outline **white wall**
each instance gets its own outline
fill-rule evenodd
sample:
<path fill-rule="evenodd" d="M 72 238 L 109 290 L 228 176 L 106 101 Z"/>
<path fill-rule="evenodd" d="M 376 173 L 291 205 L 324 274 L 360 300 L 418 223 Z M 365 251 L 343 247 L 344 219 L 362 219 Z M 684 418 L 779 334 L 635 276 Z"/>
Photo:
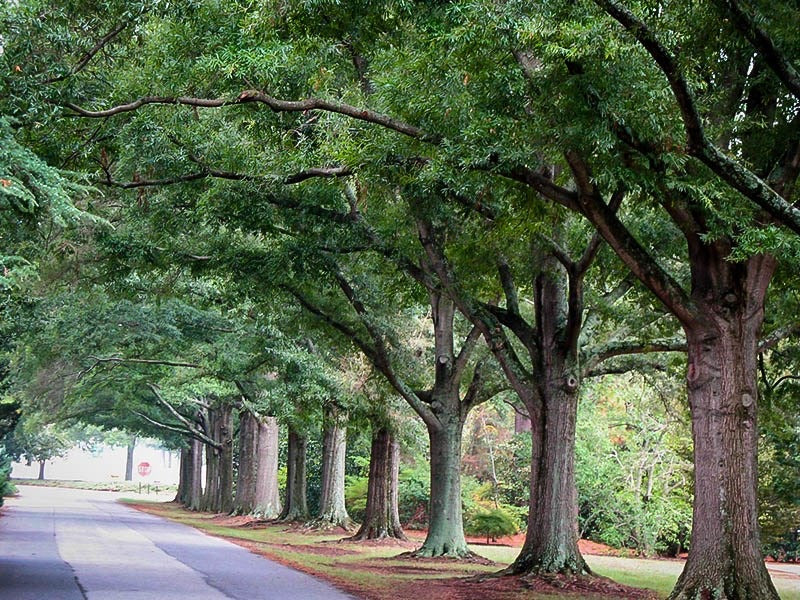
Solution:
<path fill-rule="evenodd" d="M 126 448 L 101 445 L 96 453 L 74 448 L 64 457 L 47 461 L 45 468 L 45 479 L 77 480 L 99 482 L 124 481 L 126 460 Z M 170 452 L 150 447 L 141 439 L 134 449 L 133 482 L 177 484 L 179 477 L 179 452 Z M 34 479 L 38 477 L 39 465 L 35 462 L 28 466 L 23 462 L 13 464 L 12 477 Z M 149 462 L 151 469 L 150 474 L 144 477 L 138 476 L 137 467 L 142 462 Z"/>

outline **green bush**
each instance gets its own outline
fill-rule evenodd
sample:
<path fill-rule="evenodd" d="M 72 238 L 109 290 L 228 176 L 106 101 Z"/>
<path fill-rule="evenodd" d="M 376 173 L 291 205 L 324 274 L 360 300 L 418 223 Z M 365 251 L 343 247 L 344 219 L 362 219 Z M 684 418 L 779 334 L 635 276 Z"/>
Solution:
<path fill-rule="evenodd" d="M 508 536 L 516 534 L 519 530 L 517 522 L 514 516 L 502 508 L 494 508 L 496 509 L 478 511 L 465 521 L 465 527 L 466 533 L 470 535 L 481 535 L 486 537 L 487 543 L 491 541 L 496 541 L 498 537 Z"/>
<path fill-rule="evenodd" d="M 4 450 L 0 446 L 0 506 L 2 506 L 4 501 L 3 499 L 5 496 L 12 495 L 16 491 L 10 480 L 11 464 L 11 459 L 5 454 Z"/>
<path fill-rule="evenodd" d="M 404 527 L 417 528 L 426 526 L 428 519 L 428 508 L 430 493 L 430 483 L 429 466 L 421 461 L 413 467 L 401 469 L 399 476 L 398 497 L 400 520 Z"/>
<path fill-rule="evenodd" d="M 368 488 L 368 477 L 347 476 L 345 488 L 345 500 L 348 513 L 355 521 L 363 521 L 366 507 Z"/>

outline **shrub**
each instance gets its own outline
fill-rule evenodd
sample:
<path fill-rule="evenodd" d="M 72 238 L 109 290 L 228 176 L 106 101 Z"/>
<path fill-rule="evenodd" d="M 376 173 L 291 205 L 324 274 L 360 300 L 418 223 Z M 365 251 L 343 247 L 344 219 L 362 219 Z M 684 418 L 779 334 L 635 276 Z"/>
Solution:
<path fill-rule="evenodd" d="M 15 493 L 15 489 L 13 485 L 10 481 L 11 463 L 10 457 L 5 454 L 4 450 L 0 446 L 0 506 L 2 506 L 4 497 Z"/>
<path fill-rule="evenodd" d="M 487 511 L 485 510 L 479 511 L 473 515 L 466 521 L 465 526 L 466 532 L 471 535 L 482 535 L 486 537 L 487 543 L 491 541 L 496 541 L 498 537 L 513 535 L 519 531 L 518 525 L 514 516 L 502 508 L 496 508 Z"/>
<path fill-rule="evenodd" d="M 363 521 L 366 507 L 368 491 L 368 477 L 346 476 L 345 498 L 347 513 L 356 521 Z"/>

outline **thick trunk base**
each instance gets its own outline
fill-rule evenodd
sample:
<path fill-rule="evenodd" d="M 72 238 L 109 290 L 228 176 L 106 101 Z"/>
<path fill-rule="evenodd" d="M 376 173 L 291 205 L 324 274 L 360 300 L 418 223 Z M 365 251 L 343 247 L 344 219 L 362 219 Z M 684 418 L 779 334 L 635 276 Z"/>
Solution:
<path fill-rule="evenodd" d="M 455 421 L 436 428 L 429 427 L 431 455 L 431 483 L 430 520 L 428 534 L 422 546 L 412 554 L 416 557 L 436 557 L 467 558 L 474 555 L 468 547 L 463 530 L 462 503 L 460 481 L 461 443 L 463 423 Z"/>

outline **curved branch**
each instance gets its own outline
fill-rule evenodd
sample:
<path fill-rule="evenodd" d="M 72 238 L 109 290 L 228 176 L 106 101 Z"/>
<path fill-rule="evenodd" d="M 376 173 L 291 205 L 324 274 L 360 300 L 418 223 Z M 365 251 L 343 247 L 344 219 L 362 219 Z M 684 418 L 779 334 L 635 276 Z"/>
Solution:
<path fill-rule="evenodd" d="M 772 348 L 778 344 L 779 342 L 800 332 L 800 323 L 794 323 L 792 324 L 778 329 L 761 339 L 758 346 L 758 351 L 763 352 Z"/>
<path fill-rule="evenodd" d="M 584 373 L 594 372 L 597 366 L 609 359 L 614 357 L 657 353 L 664 352 L 685 352 L 687 348 L 685 340 L 679 339 L 673 339 L 648 342 L 633 342 L 629 341 L 613 342 L 604 345 L 591 352 L 589 357 L 584 363 L 583 369 Z"/>
<path fill-rule="evenodd" d="M 640 279 L 683 324 L 694 324 L 699 317 L 689 296 L 676 280 L 669 275 L 651 256 L 619 219 L 615 212 L 604 202 L 595 184 L 589 167 L 576 152 L 567 152 L 566 158 L 580 191 L 580 201 L 583 214 L 593 225 L 636 277 Z"/>
<path fill-rule="evenodd" d="M 755 19 L 745 11 L 737 0 L 715 0 L 715 3 L 731 17 L 733 23 L 736 27 L 762 56 L 769 67 L 795 97 L 800 100 L 800 75 L 791 62 L 777 47 L 766 31 L 759 27 Z"/>
<path fill-rule="evenodd" d="M 83 108 L 73 103 L 64 103 L 64 106 L 80 116 L 88 118 L 105 118 L 128 112 L 135 111 L 147 105 L 182 105 L 201 108 L 216 108 L 234 105 L 256 103 L 266 104 L 273 112 L 303 112 L 317 110 L 341 114 L 354 119 L 378 125 L 415 139 L 435 142 L 438 138 L 417 127 L 387 115 L 368 109 L 358 107 L 344 103 L 312 97 L 297 101 L 290 101 L 278 99 L 258 90 L 245 90 L 236 99 L 163 96 L 145 96 L 129 103 L 115 106 L 107 109 L 94 111 Z"/>
<path fill-rule="evenodd" d="M 127 27 L 128 23 L 121 23 L 116 26 L 108 33 L 99 40 L 90 50 L 86 51 L 82 57 L 76 65 L 66 73 L 55 77 L 48 78 L 43 81 L 44 85 L 62 81 L 78 73 L 84 69 L 94 57 L 98 53 L 115 38 Z"/>
<path fill-rule="evenodd" d="M 670 52 L 660 42 L 650 28 L 627 8 L 613 0 L 595 0 L 593 1 L 626 28 L 648 52 L 667 79 L 680 110 L 687 137 L 687 149 L 689 154 L 700 160 L 731 187 L 759 206 L 775 219 L 796 233 L 800 234 L 800 211 L 787 201 L 766 182 L 751 171 L 728 157 L 718 148 L 707 139 L 692 90 Z"/>
<path fill-rule="evenodd" d="M 112 179 L 108 173 L 106 179 L 98 180 L 97 184 L 124 189 L 133 189 L 145 187 L 153 187 L 173 185 L 208 178 L 215 178 L 239 181 L 261 181 L 265 182 L 282 181 L 283 184 L 292 185 L 300 183 L 313 178 L 334 178 L 352 175 L 352 171 L 349 167 L 339 166 L 337 167 L 323 167 L 307 169 L 294 174 L 283 177 L 273 177 L 257 176 L 208 168 L 197 172 L 166 178 L 151 180 L 134 179 L 128 182 L 120 182 Z"/>

